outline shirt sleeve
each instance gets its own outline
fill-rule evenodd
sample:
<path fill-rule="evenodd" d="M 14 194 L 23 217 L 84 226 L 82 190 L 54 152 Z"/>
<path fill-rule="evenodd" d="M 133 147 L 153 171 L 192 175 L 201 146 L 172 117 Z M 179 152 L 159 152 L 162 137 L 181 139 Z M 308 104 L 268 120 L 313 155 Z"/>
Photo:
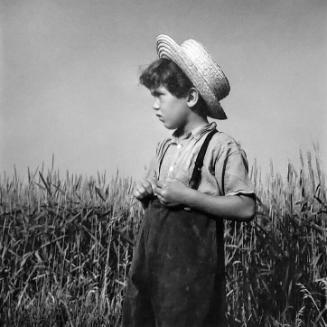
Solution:
<path fill-rule="evenodd" d="M 149 166 L 145 174 L 145 178 L 147 179 L 151 179 L 155 178 L 156 180 L 156 164 L 157 160 L 156 156 L 153 156 L 149 164 Z"/>
<path fill-rule="evenodd" d="M 158 142 L 156 146 L 155 154 L 151 159 L 147 170 L 144 176 L 144 178 L 151 180 L 157 180 L 157 170 L 158 156 L 161 143 L 162 142 Z"/>
<path fill-rule="evenodd" d="M 236 141 L 231 141 L 225 146 L 223 148 L 216 162 L 215 167 L 215 174 L 217 181 L 220 186 L 222 195 L 226 196 L 243 194 L 246 195 L 255 195 L 254 187 L 249 177 L 248 172 L 248 162 L 247 157 L 245 151 L 241 147 Z"/>

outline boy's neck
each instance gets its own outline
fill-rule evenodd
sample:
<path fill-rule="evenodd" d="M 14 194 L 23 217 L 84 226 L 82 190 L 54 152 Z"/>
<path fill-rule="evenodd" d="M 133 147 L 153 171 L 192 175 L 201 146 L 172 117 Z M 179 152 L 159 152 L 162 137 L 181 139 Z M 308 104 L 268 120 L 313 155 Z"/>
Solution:
<path fill-rule="evenodd" d="M 174 132 L 174 136 L 182 139 L 190 135 L 193 129 L 198 128 L 198 127 L 207 125 L 209 123 L 207 119 L 205 119 L 201 118 L 201 119 L 187 122 L 183 125 L 177 128 Z"/>

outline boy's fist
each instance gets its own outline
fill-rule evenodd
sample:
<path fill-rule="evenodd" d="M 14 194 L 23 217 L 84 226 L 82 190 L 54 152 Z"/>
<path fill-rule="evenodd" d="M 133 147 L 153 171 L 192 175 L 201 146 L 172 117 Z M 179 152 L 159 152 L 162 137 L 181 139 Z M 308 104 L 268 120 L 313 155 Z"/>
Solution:
<path fill-rule="evenodd" d="M 143 199 L 149 195 L 153 194 L 153 189 L 152 184 L 155 182 L 144 178 L 137 182 L 135 187 L 134 189 L 133 196 L 137 198 L 138 200 L 142 200 Z"/>

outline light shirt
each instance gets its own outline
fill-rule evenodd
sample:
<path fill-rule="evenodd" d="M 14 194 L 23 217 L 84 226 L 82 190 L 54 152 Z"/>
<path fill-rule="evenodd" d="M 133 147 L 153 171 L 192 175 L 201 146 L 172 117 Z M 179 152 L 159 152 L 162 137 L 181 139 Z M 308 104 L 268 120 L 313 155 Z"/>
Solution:
<path fill-rule="evenodd" d="M 235 139 L 221 131 L 217 131 L 210 140 L 203 162 L 200 181 L 197 190 L 203 193 L 214 195 L 219 195 L 254 194 L 254 187 L 248 175 L 248 163 L 246 154 L 239 144 Z M 158 180 L 163 182 L 169 178 L 176 179 L 189 186 L 194 167 L 195 161 L 206 136 L 211 130 L 216 129 L 217 125 L 215 121 L 195 128 L 186 135 L 179 136 L 177 129 L 168 137 L 158 142 L 155 155 L 151 161 L 150 165 L 145 177 L 150 180 Z"/>

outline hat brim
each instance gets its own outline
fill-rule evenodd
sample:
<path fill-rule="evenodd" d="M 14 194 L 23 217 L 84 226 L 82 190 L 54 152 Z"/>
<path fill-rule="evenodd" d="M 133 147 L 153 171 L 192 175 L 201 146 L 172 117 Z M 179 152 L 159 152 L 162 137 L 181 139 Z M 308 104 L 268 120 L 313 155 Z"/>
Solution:
<path fill-rule="evenodd" d="M 184 51 L 182 47 L 177 44 L 173 39 L 166 35 L 161 34 L 156 37 L 156 48 L 159 58 L 167 58 L 171 60 L 177 64 L 187 76 L 198 90 L 204 100 L 207 104 L 208 110 L 207 114 L 208 116 L 216 119 L 223 120 L 227 119 L 227 116 L 220 103 L 212 91 L 205 78 L 202 76 L 197 68 Z"/>

